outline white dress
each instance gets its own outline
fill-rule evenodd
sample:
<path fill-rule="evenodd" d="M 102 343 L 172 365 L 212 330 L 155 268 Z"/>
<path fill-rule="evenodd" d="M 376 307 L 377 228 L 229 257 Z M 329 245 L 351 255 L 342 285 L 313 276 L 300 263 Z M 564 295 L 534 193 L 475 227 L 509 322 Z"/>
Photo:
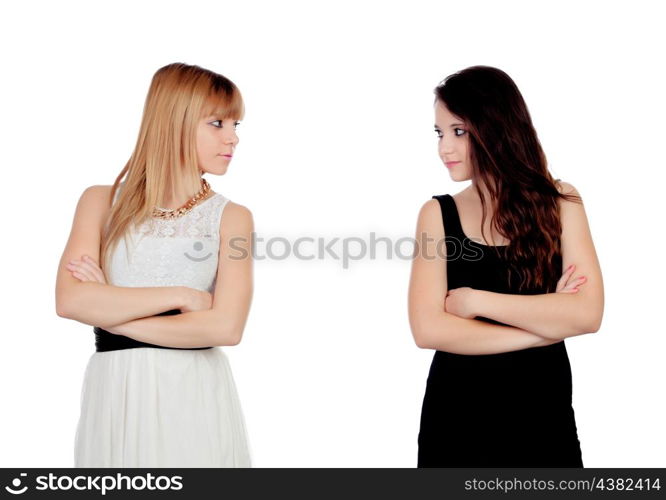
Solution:
<path fill-rule="evenodd" d="M 243 415 L 227 356 L 220 347 L 198 350 L 185 350 L 139 347 L 92 354 L 86 368 L 81 394 L 81 411 L 75 438 L 75 467 L 250 467 L 250 456 Z M 121 238 L 111 258 L 107 278 L 109 284 L 128 287 L 183 286 L 214 292 L 219 246 L 219 225 L 223 210 L 229 200 L 217 192 L 182 216 L 171 220 L 154 218 L 139 227 L 131 226 L 129 242 Z"/>

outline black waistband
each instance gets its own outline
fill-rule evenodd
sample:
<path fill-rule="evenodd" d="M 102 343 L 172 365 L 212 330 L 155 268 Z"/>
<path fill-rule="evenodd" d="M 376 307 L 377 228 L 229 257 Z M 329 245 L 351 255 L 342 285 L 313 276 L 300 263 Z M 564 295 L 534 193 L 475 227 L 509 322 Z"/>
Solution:
<path fill-rule="evenodd" d="M 193 350 L 210 349 L 213 347 L 180 348 L 155 345 L 135 340 L 126 336 L 113 334 L 99 327 L 94 327 L 95 341 L 96 352 L 104 352 L 118 350 L 141 347 L 147 347 L 167 349 L 186 350 Z M 177 308 L 157 314 L 156 316 L 162 316 L 180 314 L 181 312 Z"/>

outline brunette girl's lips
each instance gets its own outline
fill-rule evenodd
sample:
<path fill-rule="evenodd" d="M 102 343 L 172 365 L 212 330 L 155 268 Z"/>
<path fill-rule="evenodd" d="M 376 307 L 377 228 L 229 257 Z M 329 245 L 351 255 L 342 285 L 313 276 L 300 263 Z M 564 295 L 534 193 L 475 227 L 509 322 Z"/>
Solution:
<path fill-rule="evenodd" d="M 454 161 L 450 162 L 445 162 L 446 166 L 449 167 L 450 167 L 459 163 L 461 162 L 459 161 Z"/>

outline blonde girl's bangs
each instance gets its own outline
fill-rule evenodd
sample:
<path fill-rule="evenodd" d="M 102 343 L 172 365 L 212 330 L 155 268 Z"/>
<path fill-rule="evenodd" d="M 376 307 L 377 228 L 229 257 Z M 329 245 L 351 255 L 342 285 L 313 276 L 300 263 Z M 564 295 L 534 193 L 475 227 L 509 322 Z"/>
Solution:
<path fill-rule="evenodd" d="M 242 120 L 245 112 L 243 100 L 239 90 L 232 83 L 232 87 L 220 89 L 212 89 L 203 107 L 203 112 L 204 116 L 214 116 L 220 119 L 229 119 Z"/>

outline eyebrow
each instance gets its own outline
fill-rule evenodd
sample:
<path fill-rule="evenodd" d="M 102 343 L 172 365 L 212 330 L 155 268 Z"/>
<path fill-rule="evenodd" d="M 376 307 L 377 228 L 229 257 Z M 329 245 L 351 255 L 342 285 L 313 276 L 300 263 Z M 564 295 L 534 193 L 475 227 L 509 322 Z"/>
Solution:
<path fill-rule="evenodd" d="M 214 119 L 216 121 L 232 120 L 233 119 L 235 121 L 241 121 L 230 117 L 226 118 L 223 118 L 221 114 L 213 114 L 205 117 L 203 118 L 206 120 Z"/>
<path fill-rule="evenodd" d="M 450 127 L 460 126 L 464 126 L 464 124 L 462 123 L 453 123 L 455 124 L 451 124 Z M 438 125 L 436 124 L 433 126 L 437 129 L 439 129 Z"/>

